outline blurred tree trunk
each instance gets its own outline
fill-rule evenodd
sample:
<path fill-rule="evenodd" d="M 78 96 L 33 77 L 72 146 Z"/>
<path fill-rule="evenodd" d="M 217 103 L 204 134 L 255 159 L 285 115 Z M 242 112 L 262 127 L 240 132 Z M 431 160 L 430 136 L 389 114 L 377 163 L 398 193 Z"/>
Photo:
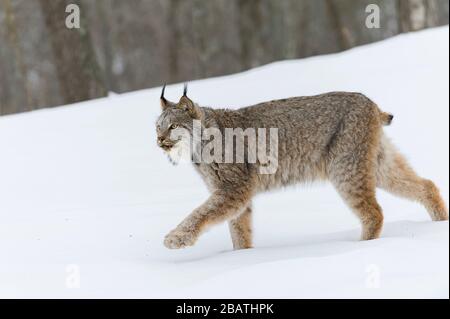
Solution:
<path fill-rule="evenodd" d="M 117 82 L 113 72 L 113 68 L 114 58 L 112 45 L 113 41 L 109 27 L 112 24 L 110 15 L 112 2 L 110 1 L 95 1 L 95 6 L 92 6 L 92 9 L 94 9 L 97 19 L 101 21 L 99 28 L 99 32 L 102 34 L 101 41 L 97 47 L 97 51 L 101 51 L 95 55 L 100 58 L 103 57 L 103 80 L 106 87 L 109 91 L 116 91 L 118 88 Z M 92 30 L 92 26 L 90 24 L 90 30 Z M 94 50 L 96 49 L 94 46 Z"/>
<path fill-rule="evenodd" d="M 60 83 L 61 95 L 65 104 L 106 96 L 107 92 L 103 83 L 99 67 L 97 63 L 87 27 L 84 21 L 81 5 L 79 0 L 40 0 L 41 7 L 45 22 L 49 32 L 51 44 L 55 60 L 54 62 Z M 81 9 L 81 28 L 76 28 L 70 29 L 66 27 L 66 7 L 70 4 L 77 4 Z"/>
<path fill-rule="evenodd" d="M 180 0 L 170 0 L 170 7 L 168 20 L 169 24 L 172 23 L 169 29 L 169 37 L 167 42 L 168 48 L 169 57 L 168 61 L 169 67 L 169 72 L 166 77 L 168 78 L 163 81 L 175 82 L 180 78 L 179 69 L 179 59 L 177 54 L 179 50 L 177 47 L 181 42 L 182 35 L 180 29 L 177 25 L 179 22 L 178 17 L 180 17 Z"/>
<path fill-rule="evenodd" d="M 265 25 L 262 21 L 266 20 L 264 16 L 264 12 L 267 5 L 266 1 L 252 0 L 238 0 L 239 14 L 239 24 L 241 47 L 241 54 L 242 64 L 244 68 L 251 68 L 264 63 L 264 57 L 268 61 L 269 52 L 265 52 L 264 30 L 263 29 Z"/>
<path fill-rule="evenodd" d="M 349 29 L 345 27 L 342 20 L 342 16 L 339 10 L 338 5 L 335 0 L 326 0 L 327 8 L 331 23 L 333 24 L 336 34 L 338 44 L 340 50 L 345 50 L 350 49 L 353 45 L 350 37 L 351 37 Z"/>
<path fill-rule="evenodd" d="M 166 81 L 172 83 L 234 73 L 278 60 L 300 58 L 336 52 L 364 44 L 382 40 L 401 33 L 449 24 L 449 0 L 131 0 L 0 0 L 0 115 L 63 104 L 104 96 L 108 90 L 120 93 L 157 86 Z M 81 9 L 81 29 L 66 29 L 66 4 L 78 4 Z M 381 14 L 380 28 L 367 29 L 365 22 L 368 14 L 365 8 L 370 4 L 377 4 Z"/>
<path fill-rule="evenodd" d="M 24 97 L 21 102 L 23 104 L 25 112 L 26 111 L 31 109 L 32 103 L 31 93 L 28 85 L 26 67 L 24 64 L 23 54 L 19 39 L 17 28 L 15 12 L 11 2 L 11 0 L 2 0 L 2 6 L 5 13 L 5 23 L 6 36 L 12 49 L 12 52 L 14 56 L 15 66 L 13 74 L 14 85 L 20 86 L 12 89 L 15 94 L 19 94 L 18 91 L 21 91 Z M 5 114 L 14 113 L 16 107 L 18 107 L 17 103 L 0 103 L 0 115 Z"/>
<path fill-rule="evenodd" d="M 442 9 L 439 2 L 447 2 L 449 1 L 435 0 L 399 0 L 399 12 L 401 31 L 404 32 L 415 31 L 423 29 L 429 27 L 437 25 L 439 22 L 439 10 Z"/>

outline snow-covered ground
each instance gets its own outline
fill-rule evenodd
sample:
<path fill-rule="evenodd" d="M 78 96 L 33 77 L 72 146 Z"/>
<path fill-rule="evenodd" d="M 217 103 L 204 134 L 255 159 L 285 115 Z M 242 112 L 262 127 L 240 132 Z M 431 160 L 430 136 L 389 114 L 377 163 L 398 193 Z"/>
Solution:
<path fill-rule="evenodd" d="M 0 297 L 89 297 L 188 298 L 200 297 L 261 298 L 407 297 L 449 298 L 449 226 L 447 222 L 432 223 L 423 207 L 380 192 L 379 199 L 385 211 L 386 223 L 382 239 L 369 242 L 358 242 L 360 228 L 357 220 L 329 185 L 302 186 L 260 196 L 255 202 L 255 249 L 233 252 L 226 225 L 214 228 L 202 236 L 196 246 L 187 250 L 169 251 L 162 244 L 163 236 L 207 197 L 206 189 L 190 165 L 172 166 L 156 145 L 154 122 L 159 113 L 159 89 L 152 89 L 64 107 L 0 118 Z M 190 97 L 202 104 L 220 107 L 239 107 L 271 99 L 341 90 L 363 92 L 377 102 L 382 109 L 395 114 L 395 123 L 386 130 L 420 174 L 433 180 L 438 184 L 447 203 L 449 195 L 449 30 L 445 27 L 399 37 L 339 54 L 273 64 L 237 75 L 193 82 L 190 86 Z M 181 95 L 181 85 L 168 87 L 167 96 L 176 99 Z"/>

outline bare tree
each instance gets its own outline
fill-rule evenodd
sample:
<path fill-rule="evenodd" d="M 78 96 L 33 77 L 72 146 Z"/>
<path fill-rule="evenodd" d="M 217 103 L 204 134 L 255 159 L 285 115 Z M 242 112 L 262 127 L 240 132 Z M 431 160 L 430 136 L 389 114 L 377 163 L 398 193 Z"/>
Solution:
<path fill-rule="evenodd" d="M 429 27 L 434 26 L 439 24 L 439 10 L 441 9 L 444 2 L 447 2 L 447 9 L 448 7 L 448 1 L 436 0 L 399 0 L 399 20 L 402 32 L 417 31 Z"/>
<path fill-rule="evenodd" d="M 106 91 L 90 38 L 89 32 L 83 18 L 81 28 L 68 29 L 66 25 L 66 7 L 70 4 L 75 4 L 81 7 L 80 1 L 74 0 L 40 0 L 41 7 L 54 55 L 56 68 L 60 84 L 61 92 L 65 104 L 101 97 L 106 95 Z"/>
<path fill-rule="evenodd" d="M 32 102 L 31 93 L 28 84 L 26 73 L 26 67 L 24 63 L 23 52 L 19 41 L 17 27 L 16 18 L 13 6 L 12 5 L 11 0 L 2 0 L 2 4 L 5 14 L 5 24 L 6 36 L 10 45 L 12 49 L 15 63 L 15 72 L 12 73 L 16 76 L 15 83 L 21 87 L 23 93 L 25 98 L 23 102 L 26 110 L 31 109 Z M 8 110 L 5 103 L 0 103 L 0 110 L 0 114 L 6 114 L 14 111 L 14 107 L 8 106 Z M 3 108 L 1 104 L 5 104 Z"/>
<path fill-rule="evenodd" d="M 449 20 L 449 0 L 196 0 L 0 0 L 0 113 L 4 114 L 69 103 L 104 96 L 108 90 L 121 93 L 159 85 L 164 82 L 176 82 L 234 73 L 277 60 L 299 58 L 341 51 L 352 47 L 385 39 L 400 33 L 447 24 Z M 68 3 L 80 5 L 81 11 L 81 29 L 67 29 L 65 25 L 66 7 Z M 368 4 L 376 4 L 381 10 L 381 28 L 366 28 Z"/>

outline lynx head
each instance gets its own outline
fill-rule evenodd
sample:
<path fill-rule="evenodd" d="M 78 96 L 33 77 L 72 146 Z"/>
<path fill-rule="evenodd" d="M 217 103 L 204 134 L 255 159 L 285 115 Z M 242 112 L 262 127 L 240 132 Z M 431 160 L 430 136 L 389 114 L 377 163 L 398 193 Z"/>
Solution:
<path fill-rule="evenodd" d="M 167 100 L 164 96 L 166 84 L 164 86 L 161 95 L 160 100 L 162 112 L 156 123 L 157 139 L 157 144 L 166 152 L 173 163 L 177 163 L 182 155 L 180 154 L 186 151 L 186 148 L 190 148 L 190 141 L 189 137 L 192 136 L 194 120 L 201 120 L 202 114 L 200 107 L 187 97 L 187 85 L 185 85 L 183 94 L 178 103 L 175 103 Z"/>

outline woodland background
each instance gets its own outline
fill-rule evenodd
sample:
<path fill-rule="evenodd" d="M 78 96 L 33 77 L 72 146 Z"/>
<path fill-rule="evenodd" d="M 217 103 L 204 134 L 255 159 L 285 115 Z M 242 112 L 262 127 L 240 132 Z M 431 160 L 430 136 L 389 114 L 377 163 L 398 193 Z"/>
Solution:
<path fill-rule="evenodd" d="M 22 112 L 106 96 L 110 92 L 120 93 L 157 86 L 165 82 L 171 83 L 234 73 L 278 60 L 300 58 L 341 51 L 360 45 L 377 41 L 402 33 L 449 24 L 449 0 L 128 0 L 0 0 L 0 115 Z M 72 3 L 80 5 L 82 26 L 79 30 L 65 28 L 66 6 Z M 377 4 L 381 9 L 381 29 L 368 29 L 365 24 L 367 15 L 365 11 L 367 4 Z"/>

